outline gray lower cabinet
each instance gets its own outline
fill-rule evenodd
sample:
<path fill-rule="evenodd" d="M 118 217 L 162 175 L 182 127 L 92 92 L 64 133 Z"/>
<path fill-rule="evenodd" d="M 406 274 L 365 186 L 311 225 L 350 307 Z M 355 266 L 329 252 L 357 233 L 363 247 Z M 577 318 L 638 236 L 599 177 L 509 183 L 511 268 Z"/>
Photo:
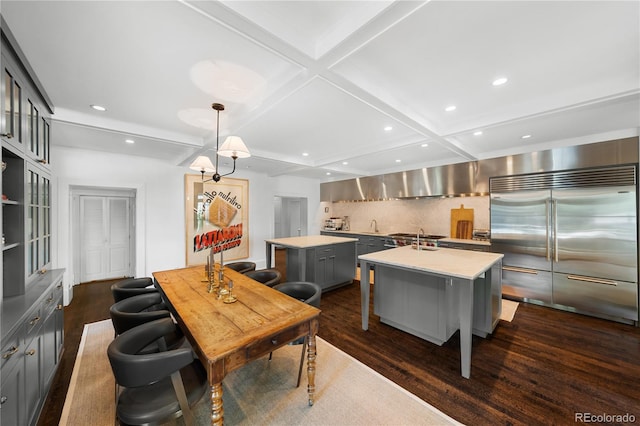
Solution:
<path fill-rule="evenodd" d="M 18 296 L 3 299 L 2 321 L 2 358 L 0 390 L 0 425 L 35 425 L 62 356 L 64 334 L 62 292 L 62 269 L 46 272 L 23 296 Z"/>
<path fill-rule="evenodd" d="M 304 272 L 305 276 L 304 280 L 314 282 L 321 286 L 323 290 L 331 289 L 346 284 L 352 283 L 355 277 L 356 259 L 355 247 L 353 242 L 349 243 L 342 243 L 312 247 L 304 249 L 287 249 L 287 277 L 288 281 L 294 281 L 303 280 L 301 276 L 300 265 L 305 264 Z"/>

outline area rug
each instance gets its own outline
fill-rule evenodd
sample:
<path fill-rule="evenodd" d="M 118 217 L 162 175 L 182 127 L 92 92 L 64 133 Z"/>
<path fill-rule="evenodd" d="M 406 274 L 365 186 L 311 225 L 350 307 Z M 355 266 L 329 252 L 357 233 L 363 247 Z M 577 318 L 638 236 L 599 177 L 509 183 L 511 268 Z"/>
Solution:
<path fill-rule="evenodd" d="M 265 356 L 227 375 L 223 383 L 224 418 L 226 425 L 461 425 L 456 421 L 335 347 L 318 337 L 315 405 L 308 406 L 305 372 L 299 389 L 295 387 L 301 346 L 286 346 L 275 351 L 271 362 Z M 85 325 L 61 420 L 59 425 L 101 425 L 110 426 L 114 424 L 114 382 L 105 350 L 113 337 L 112 323 L 108 320 Z M 194 410 L 197 425 L 209 424 L 208 398 L 204 398 Z M 173 424 L 182 425 L 182 418 Z"/>
<path fill-rule="evenodd" d="M 514 301 L 503 299 L 502 302 L 502 309 L 500 319 L 508 322 L 512 321 L 515 315 L 517 309 L 520 303 Z"/>

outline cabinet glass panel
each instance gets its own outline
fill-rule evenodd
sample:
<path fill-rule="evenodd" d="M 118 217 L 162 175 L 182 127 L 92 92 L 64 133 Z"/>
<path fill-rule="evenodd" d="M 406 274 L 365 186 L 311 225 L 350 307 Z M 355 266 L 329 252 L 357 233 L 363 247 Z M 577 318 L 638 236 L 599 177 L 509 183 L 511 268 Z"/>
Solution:
<path fill-rule="evenodd" d="M 12 94 L 13 82 L 13 78 L 5 68 L 4 77 L 4 116 L 2 134 L 13 134 L 12 123 L 13 125 L 12 116 L 12 104 L 13 98 Z"/>
<path fill-rule="evenodd" d="M 22 101 L 21 94 L 22 92 L 20 87 L 14 79 L 13 90 L 13 122 L 12 127 L 13 131 L 12 133 L 13 137 L 17 142 L 22 143 Z"/>
<path fill-rule="evenodd" d="M 25 140 L 31 148 L 31 143 L 33 136 L 32 137 L 33 129 L 33 118 L 32 118 L 34 107 L 33 103 L 28 98 L 28 102 L 26 106 L 26 129 Z"/>
<path fill-rule="evenodd" d="M 32 105 L 31 128 L 31 134 L 29 135 L 30 139 L 29 148 L 34 154 L 38 155 L 39 126 L 40 121 L 38 109 Z"/>
<path fill-rule="evenodd" d="M 43 159 L 45 164 L 50 164 L 50 127 L 49 123 L 43 120 L 43 145 L 41 153 Z"/>

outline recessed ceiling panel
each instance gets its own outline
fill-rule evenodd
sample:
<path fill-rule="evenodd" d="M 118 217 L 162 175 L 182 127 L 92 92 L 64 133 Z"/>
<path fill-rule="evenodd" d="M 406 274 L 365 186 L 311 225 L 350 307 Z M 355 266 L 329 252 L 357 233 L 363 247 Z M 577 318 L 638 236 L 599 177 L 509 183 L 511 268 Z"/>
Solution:
<path fill-rule="evenodd" d="M 544 114 L 536 117 L 487 128 L 482 130 L 482 135 L 474 136 L 472 132 L 457 135 L 451 138 L 463 146 L 467 151 L 472 153 L 479 158 L 489 158 L 508 154 L 529 152 L 541 149 L 548 149 L 559 142 L 592 135 L 604 134 L 624 130 L 637 131 L 640 127 L 640 93 L 606 102 L 591 104 L 577 108 Z"/>
<path fill-rule="evenodd" d="M 433 126 L 432 130 L 440 134 L 458 132 L 482 125 L 504 121 L 590 100 L 638 89 L 640 80 L 640 27 L 638 23 L 640 2 L 538 2 L 510 1 L 486 2 L 436 1 L 430 2 L 338 64 L 333 70 L 417 120 Z M 500 77 L 509 78 L 505 85 L 494 87 L 491 82 Z M 445 111 L 448 106 L 456 106 L 454 111 Z"/>

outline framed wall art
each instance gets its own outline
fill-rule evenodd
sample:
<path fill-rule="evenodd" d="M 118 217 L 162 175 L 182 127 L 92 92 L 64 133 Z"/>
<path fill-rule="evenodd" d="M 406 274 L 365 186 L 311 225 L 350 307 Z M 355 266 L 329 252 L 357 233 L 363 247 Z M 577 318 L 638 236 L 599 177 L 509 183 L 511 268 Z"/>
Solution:
<path fill-rule="evenodd" d="M 212 181 L 204 182 L 200 174 L 185 174 L 185 211 L 186 233 L 186 266 L 204 265 L 212 247 L 216 254 L 224 249 L 224 262 L 241 259 L 249 257 L 248 190 L 249 183 L 247 179 L 224 178 L 217 183 Z"/>

